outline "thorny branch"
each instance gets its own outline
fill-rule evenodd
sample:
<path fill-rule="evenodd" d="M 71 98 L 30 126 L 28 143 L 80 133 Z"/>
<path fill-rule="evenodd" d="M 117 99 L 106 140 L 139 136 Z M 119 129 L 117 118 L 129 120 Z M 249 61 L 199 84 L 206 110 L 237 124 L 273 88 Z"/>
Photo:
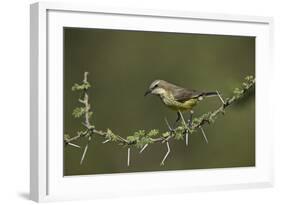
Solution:
<path fill-rule="evenodd" d="M 96 136 L 104 138 L 103 143 L 113 142 L 127 147 L 127 166 L 130 166 L 130 155 L 131 147 L 135 146 L 139 149 L 141 154 L 150 144 L 157 143 L 167 144 L 167 151 L 161 163 L 162 166 L 170 152 L 169 141 L 173 139 L 178 140 L 183 140 L 185 137 L 186 145 L 188 145 L 188 136 L 198 129 L 200 129 L 207 144 L 208 140 L 204 131 L 203 126 L 214 122 L 220 114 L 225 114 L 226 109 L 237 101 L 244 97 L 247 92 L 255 85 L 255 80 L 253 76 L 247 76 L 241 87 L 233 89 L 233 96 L 229 98 L 223 99 L 219 92 L 217 92 L 222 103 L 223 104 L 213 111 L 205 113 L 199 117 L 192 119 L 188 123 L 185 123 L 184 119 L 181 113 L 180 113 L 182 120 L 179 126 L 173 129 L 171 127 L 166 119 L 165 119 L 168 129 L 166 132 L 160 133 L 158 129 L 154 129 L 149 131 L 139 130 L 131 135 L 124 138 L 114 133 L 109 128 L 105 131 L 96 129 L 91 120 L 93 114 L 89 100 L 88 90 L 91 86 L 88 80 L 88 72 L 85 72 L 82 84 L 75 84 L 72 88 L 73 91 L 80 91 L 82 95 L 78 100 L 82 106 L 74 109 L 72 115 L 77 118 L 84 116 L 84 121 L 81 123 L 84 125 L 84 129 L 78 132 L 75 136 L 71 137 L 67 134 L 64 135 L 64 140 L 65 144 L 77 148 L 82 148 L 73 142 L 83 137 L 88 140 L 86 145 L 84 148 L 80 162 L 82 164 L 86 155 L 90 141 Z"/>

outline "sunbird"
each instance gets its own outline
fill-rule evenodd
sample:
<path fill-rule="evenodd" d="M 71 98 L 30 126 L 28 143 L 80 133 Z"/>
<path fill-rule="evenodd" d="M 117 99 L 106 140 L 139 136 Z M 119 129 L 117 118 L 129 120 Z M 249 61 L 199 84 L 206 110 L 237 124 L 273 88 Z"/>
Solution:
<path fill-rule="evenodd" d="M 145 92 L 145 96 L 149 94 L 151 94 L 159 96 L 164 104 L 171 109 L 175 111 L 180 112 L 192 111 L 193 107 L 195 106 L 206 97 L 210 97 L 219 95 L 217 91 L 211 92 L 204 92 L 191 89 L 184 88 L 174 84 L 168 82 L 163 80 L 154 80 L 149 87 L 149 89 Z"/>
<path fill-rule="evenodd" d="M 146 95 L 150 94 L 159 96 L 162 102 L 169 108 L 177 112 L 177 117 L 176 121 L 177 123 L 181 117 L 185 126 L 186 124 L 181 112 L 185 112 L 190 111 L 190 119 L 189 121 L 191 124 L 193 111 L 192 109 L 201 101 L 205 98 L 208 97 L 217 96 L 220 94 L 216 91 L 212 92 L 204 92 L 191 89 L 184 88 L 174 84 L 168 82 L 164 80 L 157 80 L 153 81 L 144 95 L 146 96 Z M 208 141 L 204 132 L 201 128 L 205 139 L 207 143 Z M 186 145 L 188 142 L 188 135 L 186 132 Z"/>

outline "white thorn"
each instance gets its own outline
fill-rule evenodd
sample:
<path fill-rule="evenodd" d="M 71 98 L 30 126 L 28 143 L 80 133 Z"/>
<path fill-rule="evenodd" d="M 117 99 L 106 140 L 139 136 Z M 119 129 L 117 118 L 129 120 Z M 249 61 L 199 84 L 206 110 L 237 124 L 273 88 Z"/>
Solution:
<path fill-rule="evenodd" d="M 225 104 L 224 100 L 223 99 L 217 89 L 216 91 L 218 96 L 223 104 Z"/>
<path fill-rule="evenodd" d="M 188 130 L 186 130 L 185 136 L 185 140 L 186 146 L 188 146 L 189 136 Z"/>
<path fill-rule="evenodd" d="M 167 151 L 160 165 L 164 165 L 164 163 L 166 159 L 170 152 L 169 142 L 167 141 L 166 143 L 167 147 Z"/>
<path fill-rule="evenodd" d="M 187 128 L 187 125 L 181 112 L 179 111 L 178 111 L 180 114 L 182 120 L 184 124 L 185 128 Z"/>
<path fill-rule="evenodd" d="M 145 144 L 142 149 L 141 149 L 139 153 L 141 153 L 147 148 L 148 144 Z"/>
<path fill-rule="evenodd" d="M 86 154 L 88 147 L 89 144 L 87 144 L 84 149 L 84 151 L 82 157 L 80 161 L 80 166 L 82 164 Z"/>
<path fill-rule="evenodd" d="M 130 164 L 130 148 L 128 148 L 127 153 L 127 165 L 129 168 Z"/>
<path fill-rule="evenodd" d="M 80 146 L 69 142 L 68 145 L 78 148 L 82 148 Z"/>
<path fill-rule="evenodd" d="M 102 142 L 104 144 L 110 141 L 110 139 L 108 139 Z"/>
<path fill-rule="evenodd" d="M 201 131 L 207 144 L 208 144 L 208 140 L 204 131 L 202 127 L 200 126 Z"/>

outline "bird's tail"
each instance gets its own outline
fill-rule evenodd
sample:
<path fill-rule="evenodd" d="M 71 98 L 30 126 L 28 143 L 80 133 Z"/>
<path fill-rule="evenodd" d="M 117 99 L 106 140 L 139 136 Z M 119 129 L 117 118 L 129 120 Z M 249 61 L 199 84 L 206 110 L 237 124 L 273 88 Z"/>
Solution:
<path fill-rule="evenodd" d="M 211 92 L 205 92 L 201 95 L 205 97 L 211 97 L 216 96 L 219 94 L 215 91 Z"/>

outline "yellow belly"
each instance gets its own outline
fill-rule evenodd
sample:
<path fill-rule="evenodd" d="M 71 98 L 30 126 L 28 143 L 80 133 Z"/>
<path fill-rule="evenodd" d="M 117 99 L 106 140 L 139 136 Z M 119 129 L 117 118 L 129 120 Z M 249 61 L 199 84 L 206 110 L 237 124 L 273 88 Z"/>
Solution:
<path fill-rule="evenodd" d="M 174 100 L 173 98 L 165 96 L 166 97 L 161 97 L 162 100 L 164 104 L 170 108 L 171 109 L 178 111 L 190 111 L 198 102 L 198 100 L 196 99 L 191 99 L 187 101 L 183 102 L 179 102 Z"/>

